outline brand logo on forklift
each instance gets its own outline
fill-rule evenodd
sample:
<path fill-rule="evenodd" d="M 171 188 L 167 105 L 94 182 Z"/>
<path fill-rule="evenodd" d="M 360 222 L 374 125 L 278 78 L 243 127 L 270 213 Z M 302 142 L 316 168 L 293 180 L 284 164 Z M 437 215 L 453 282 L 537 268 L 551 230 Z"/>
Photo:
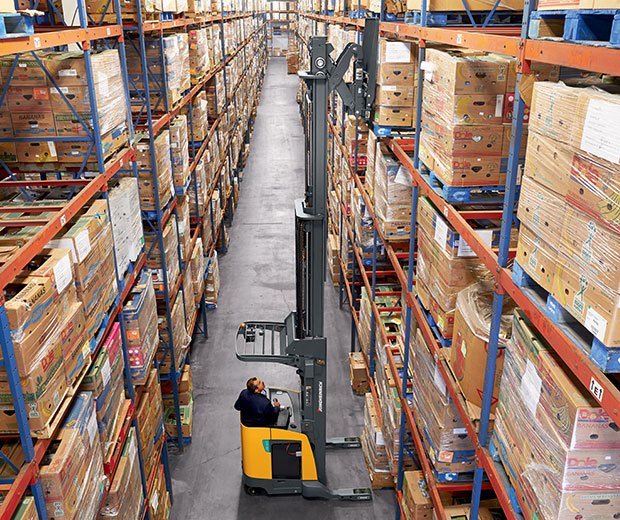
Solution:
<path fill-rule="evenodd" d="M 318 412 L 323 412 L 323 385 L 322 381 L 319 381 L 318 388 Z"/>

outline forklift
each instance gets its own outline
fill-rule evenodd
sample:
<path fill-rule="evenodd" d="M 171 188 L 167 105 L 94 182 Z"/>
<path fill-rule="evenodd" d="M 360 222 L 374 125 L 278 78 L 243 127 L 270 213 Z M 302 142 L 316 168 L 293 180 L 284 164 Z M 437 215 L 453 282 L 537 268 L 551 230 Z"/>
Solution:
<path fill-rule="evenodd" d="M 324 288 L 326 269 L 327 215 L 328 96 L 334 91 L 341 97 L 347 113 L 369 122 L 376 90 L 377 55 L 379 20 L 366 18 L 362 45 L 349 42 L 335 62 L 330 55 L 334 49 L 324 36 L 313 36 L 309 43 L 311 71 L 298 73 L 307 86 L 306 104 L 307 108 L 306 134 L 305 197 L 295 201 L 296 311 L 290 313 L 283 322 L 252 321 L 241 323 L 236 334 L 235 347 L 237 359 L 246 362 L 272 362 L 294 367 L 300 379 L 300 391 L 271 388 L 266 391 L 270 401 L 276 398 L 282 404 L 277 422 L 269 427 L 247 427 L 241 423 L 241 437 L 243 480 L 246 491 L 252 495 L 265 492 L 270 495 L 299 494 L 307 498 L 316 498 L 361 501 L 372 499 L 371 490 L 366 488 L 331 490 L 326 486 L 326 448 L 360 448 L 359 437 L 326 438 L 327 387 L 327 340 L 324 335 Z M 343 78 L 353 60 L 353 81 L 347 84 Z"/>

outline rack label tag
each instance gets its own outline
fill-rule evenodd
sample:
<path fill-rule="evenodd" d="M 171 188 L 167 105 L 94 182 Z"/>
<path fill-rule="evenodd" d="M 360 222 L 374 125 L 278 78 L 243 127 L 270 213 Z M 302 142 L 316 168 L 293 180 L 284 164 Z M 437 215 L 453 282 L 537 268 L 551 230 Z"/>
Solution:
<path fill-rule="evenodd" d="M 589 387 L 590 391 L 599 402 L 602 401 L 604 393 L 604 389 L 594 377 L 592 377 L 590 382 L 590 386 Z"/>

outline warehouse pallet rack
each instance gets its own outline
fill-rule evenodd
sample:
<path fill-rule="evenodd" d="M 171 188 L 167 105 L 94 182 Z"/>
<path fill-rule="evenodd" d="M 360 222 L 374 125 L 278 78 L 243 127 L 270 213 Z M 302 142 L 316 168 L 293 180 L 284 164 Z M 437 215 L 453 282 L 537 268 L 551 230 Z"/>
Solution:
<path fill-rule="evenodd" d="M 532 302 L 512 280 L 512 272 L 506 267 L 510 256 L 509 239 L 515 205 L 519 151 L 525 103 L 518 94 L 522 73 L 528 73 L 531 60 L 595 72 L 620 75 L 620 50 L 602 46 L 593 46 L 564 42 L 527 39 L 528 25 L 534 6 L 526 0 L 522 28 L 500 27 L 426 27 L 426 2 L 423 2 L 420 26 L 396 22 L 381 22 L 381 33 L 386 36 L 415 41 L 420 44 L 419 64 L 423 62 L 426 43 L 436 43 L 509 55 L 517 58 L 517 87 L 512 123 L 512 137 L 503 209 L 473 212 L 459 210 L 444 200 L 428 183 L 420 171 L 417 145 L 420 133 L 420 110 L 423 82 L 418 82 L 415 140 L 387 139 L 388 146 L 410 173 L 413 181 L 412 199 L 411 238 L 406 256 L 396 244 L 387 240 L 372 209 L 372 205 L 357 171 L 351 170 L 351 175 L 372 217 L 374 239 L 372 273 L 369 277 L 355 244 L 354 232 L 347 220 L 345 227 L 354 252 L 351 282 L 346 279 L 347 259 L 340 259 L 341 279 L 352 309 L 353 334 L 358 323 L 356 304 L 356 263 L 366 290 L 371 294 L 372 318 L 380 321 L 380 310 L 374 301 L 377 276 L 395 276 L 403 289 L 406 312 L 404 348 L 402 366 L 408 367 L 411 320 L 415 319 L 426 341 L 430 345 L 440 373 L 476 448 L 477 467 L 473 483 L 447 484 L 436 482 L 427 459 L 416 423 L 416 411 L 406 399 L 410 384 L 408 370 L 399 370 L 398 353 L 390 345 L 388 336 L 382 327 L 379 331 L 391 372 L 396 381 L 402 409 L 397 493 L 398 503 L 396 518 L 404 517 L 402 497 L 404 442 L 406 435 L 411 435 L 428 484 L 430 495 L 438 518 L 446 518 L 438 492 L 472 489 L 471 517 L 477 518 L 482 489 L 492 487 L 508 519 L 522 518 L 519 504 L 510 494 L 510 486 L 503 467 L 492 458 L 488 448 L 492 382 L 494 378 L 500 318 L 504 296 L 508 294 L 525 313 L 574 374 L 596 399 L 614 421 L 618 422 L 620 411 L 620 392 L 614 384 L 570 338 Z M 474 425 L 467 412 L 463 398 L 440 353 L 440 345 L 424 315 L 413 291 L 413 271 L 415 256 L 414 236 L 416 224 L 417 202 L 419 194 L 427 196 L 494 275 L 496 284 L 493 303 L 493 312 L 480 425 Z M 498 250 L 493 250 L 483 242 L 468 222 L 477 218 L 502 218 L 501 238 Z M 301 13 L 306 19 L 361 29 L 364 23 L 363 19 L 307 13 Z M 376 252 L 379 245 L 384 248 L 392 269 L 383 272 L 377 271 Z M 347 152 L 341 142 L 335 146 L 347 157 Z M 367 368 L 371 376 L 373 350 Z M 330 122 L 332 134 L 337 135 L 335 124 Z M 340 214 L 345 214 L 346 208 L 342 205 Z M 406 258 L 406 268 L 400 262 Z"/>
<path fill-rule="evenodd" d="M 123 58 L 122 30 L 119 23 L 105 27 L 87 27 L 85 4 L 78 1 L 80 28 L 62 29 L 55 27 L 37 26 L 38 32 L 31 36 L 0 40 L 0 56 L 17 55 L 2 93 L 4 99 L 19 56 L 31 52 L 53 85 L 53 79 L 33 51 L 80 43 L 84 56 L 90 105 L 93 116 L 91 128 L 79 119 L 88 136 L 81 138 L 45 138 L 51 141 L 78 141 L 90 143 L 87 156 L 81 165 L 64 175 L 53 172 L 41 173 L 40 179 L 20 180 L 20 172 L 13 171 L 3 162 L 4 178 L 0 183 L 0 187 L 7 189 L 20 189 L 25 200 L 23 206 L 1 207 L 2 212 L 19 212 L 34 216 L 2 224 L 21 227 L 36 226 L 40 228 L 19 251 L 0 267 L 0 286 L 4 289 L 13 279 L 88 202 L 100 193 L 106 198 L 109 181 L 135 158 L 131 128 L 128 129 L 129 145 L 111 157 L 105 157 L 101 141 L 101 133 L 97 113 L 91 57 L 91 47 L 112 39 L 118 47 L 119 53 Z M 3 479 L 1 489 L 5 495 L 0 510 L 0 518 L 11 517 L 28 488 L 33 497 L 39 517 L 44 520 L 47 516 L 39 474 L 39 468 L 50 445 L 73 401 L 72 395 L 67 394 L 50 422 L 43 438 L 32 439 L 3 298 L 0 310 L 2 365 L 5 369 L 14 405 L 24 463 L 21 467 L 16 467 L 5 455 L 0 455 L 5 465 L 15 471 L 15 477 Z M 143 251 L 130 266 L 127 274 L 121 273 L 114 254 L 116 276 L 120 293 L 107 313 L 99 331 L 90 342 L 91 352 L 83 369 L 84 374 L 104 343 L 145 262 L 145 255 Z M 125 369 L 125 385 L 129 398 L 116 442 L 119 447 L 104 464 L 106 474 L 112 479 L 119 461 L 120 451 L 132 425 L 139 431 L 135 415 L 137 399 L 132 382 L 123 321 L 119 320 Z M 58 187 L 71 188 L 71 195 L 65 204 L 54 204 L 47 207 L 27 204 L 32 201 L 28 189 L 46 189 Z M 88 155 L 94 154 L 96 158 L 95 176 L 84 176 L 87 166 Z M 4 138 L 1 142 L 33 142 L 37 138 Z M 143 464 L 139 455 L 143 494 L 147 492 Z M 35 218 L 43 210 L 54 214 L 44 219 Z M 130 115 L 129 100 L 125 91 L 125 112 Z M 127 77 L 122 58 L 121 67 L 125 82 Z M 71 107 L 70 101 L 63 95 L 64 101 Z M 146 501 L 142 508 L 146 512 Z"/>
<path fill-rule="evenodd" d="M 136 133 L 143 132 L 146 138 L 151 140 L 151 174 L 155 193 L 159 193 L 159 183 L 153 143 L 157 133 L 171 123 L 184 107 L 189 107 L 188 132 L 190 139 L 190 195 L 198 202 L 198 189 L 195 171 L 211 139 L 215 137 L 219 143 L 222 138 L 217 128 L 224 118 L 229 119 L 228 107 L 233 95 L 229 97 L 225 66 L 241 53 L 245 57 L 247 44 L 260 32 L 260 27 L 251 34 L 232 52 L 226 54 L 224 35 L 224 24 L 233 20 L 261 16 L 254 12 L 244 13 L 225 13 L 221 3 L 221 15 L 191 18 L 181 18 L 168 21 L 144 22 L 142 10 L 137 9 L 137 24 L 123 27 L 128 36 L 137 36 L 138 48 L 141 64 L 143 89 L 135 88 L 132 92 L 137 92 L 140 105 L 136 108 L 134 103 L 134 126 Z M 192 26 L 200 26 L 206 24 L 219 24 L 223 59 L 221 63 L 215 66 L 174 105 L 168 99 L 167 77 L 164 73 L 160 82 L 155 82 L 147 61 L 145 42 L 148 34 L 159 38 L 161 70 L 165 70 L 164 45 L 164 30 L 183 30 Z M 179 236 L 178 220 L 174 231 L 177 235 L 178 247 L 179 275 L 173 285 L 169 279 L 164 251 L 163 232 L 172 215 L 176 215 L 177 196 L 186 194 L 186 190 L 177 191 L 171 202 L 164 209 L 156 196 L 154 212 L 144 212 L 145 222 L 155 236 L 153 246 L 157 245 L 161 254 L 162 289 L 157 294 L 160 304 L 164 306 L 169 336 L 163 361 L 167 359 L 170 366 L 169 373 L 161 374 L 161 379 L 170 381 L 172 386 L 177 436 L 168 438 L 181 450 L 191 439 L 183 434 L 178 385 L 185 364 L 189 362 L 190 345 L 186 346 L 180 360 L 176 359 L 174 341 L 172 337 L 173 324 L 171 311 L 175 299 L 183 290 L 182 283 L 190 262 L 182 263 Z M 221 71 L 227 100 L 223 111 L 212 126 L 206 139 L 196 147 L 192 117 L 192 100 L 210 81 L 217 82 L 216 76 Z M 222 208 L 231 199 L 222 193 L 221 171 L 224 166 L 223 161 L 214 178 L 214 184 L 206 188 L 212 216 L 213 212 L 213 194 L 216 188 L 220 188 Z M 196 213 L 192 217 L 192 232 L 189 259 L 202 232 L 202 219 L 196 203 Z M 226 243 L 226 229 L 224 225 L 217 228 L 212 219 L 213 247 L 207 252 L 208 266 L 219 236 L 222 243 Z M 201 331 L 206 337 L 208 329 L 205 297 L 203 292 L 200 305 L 200 311 L 202 322 Z M 157 113 L 151 106 L 151 94 L 156 89 L 161 95 L 162 106 L 156 105 Z M 192 319 L 191 330 L 196 326 L 197 312 Z M 242 77 L 233 90 L 234 94 L 241 83 Z M 231 132 L 226 147 L 230 156 L 229 147 Z M 191 311 L 184 306 L 184 316 Z"/>

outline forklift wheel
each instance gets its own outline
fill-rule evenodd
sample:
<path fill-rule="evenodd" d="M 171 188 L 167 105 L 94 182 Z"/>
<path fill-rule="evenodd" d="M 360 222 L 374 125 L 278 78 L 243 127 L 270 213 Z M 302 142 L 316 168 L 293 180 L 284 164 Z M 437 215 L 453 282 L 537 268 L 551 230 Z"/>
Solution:
<path fill-rule="evenodd" d="M 261 488 L 246 486 L 248 485 L 244 485 L 244 488 L 247 494 L 251 496 L 258 496 L 263 494 L 263 490 Z"/>

